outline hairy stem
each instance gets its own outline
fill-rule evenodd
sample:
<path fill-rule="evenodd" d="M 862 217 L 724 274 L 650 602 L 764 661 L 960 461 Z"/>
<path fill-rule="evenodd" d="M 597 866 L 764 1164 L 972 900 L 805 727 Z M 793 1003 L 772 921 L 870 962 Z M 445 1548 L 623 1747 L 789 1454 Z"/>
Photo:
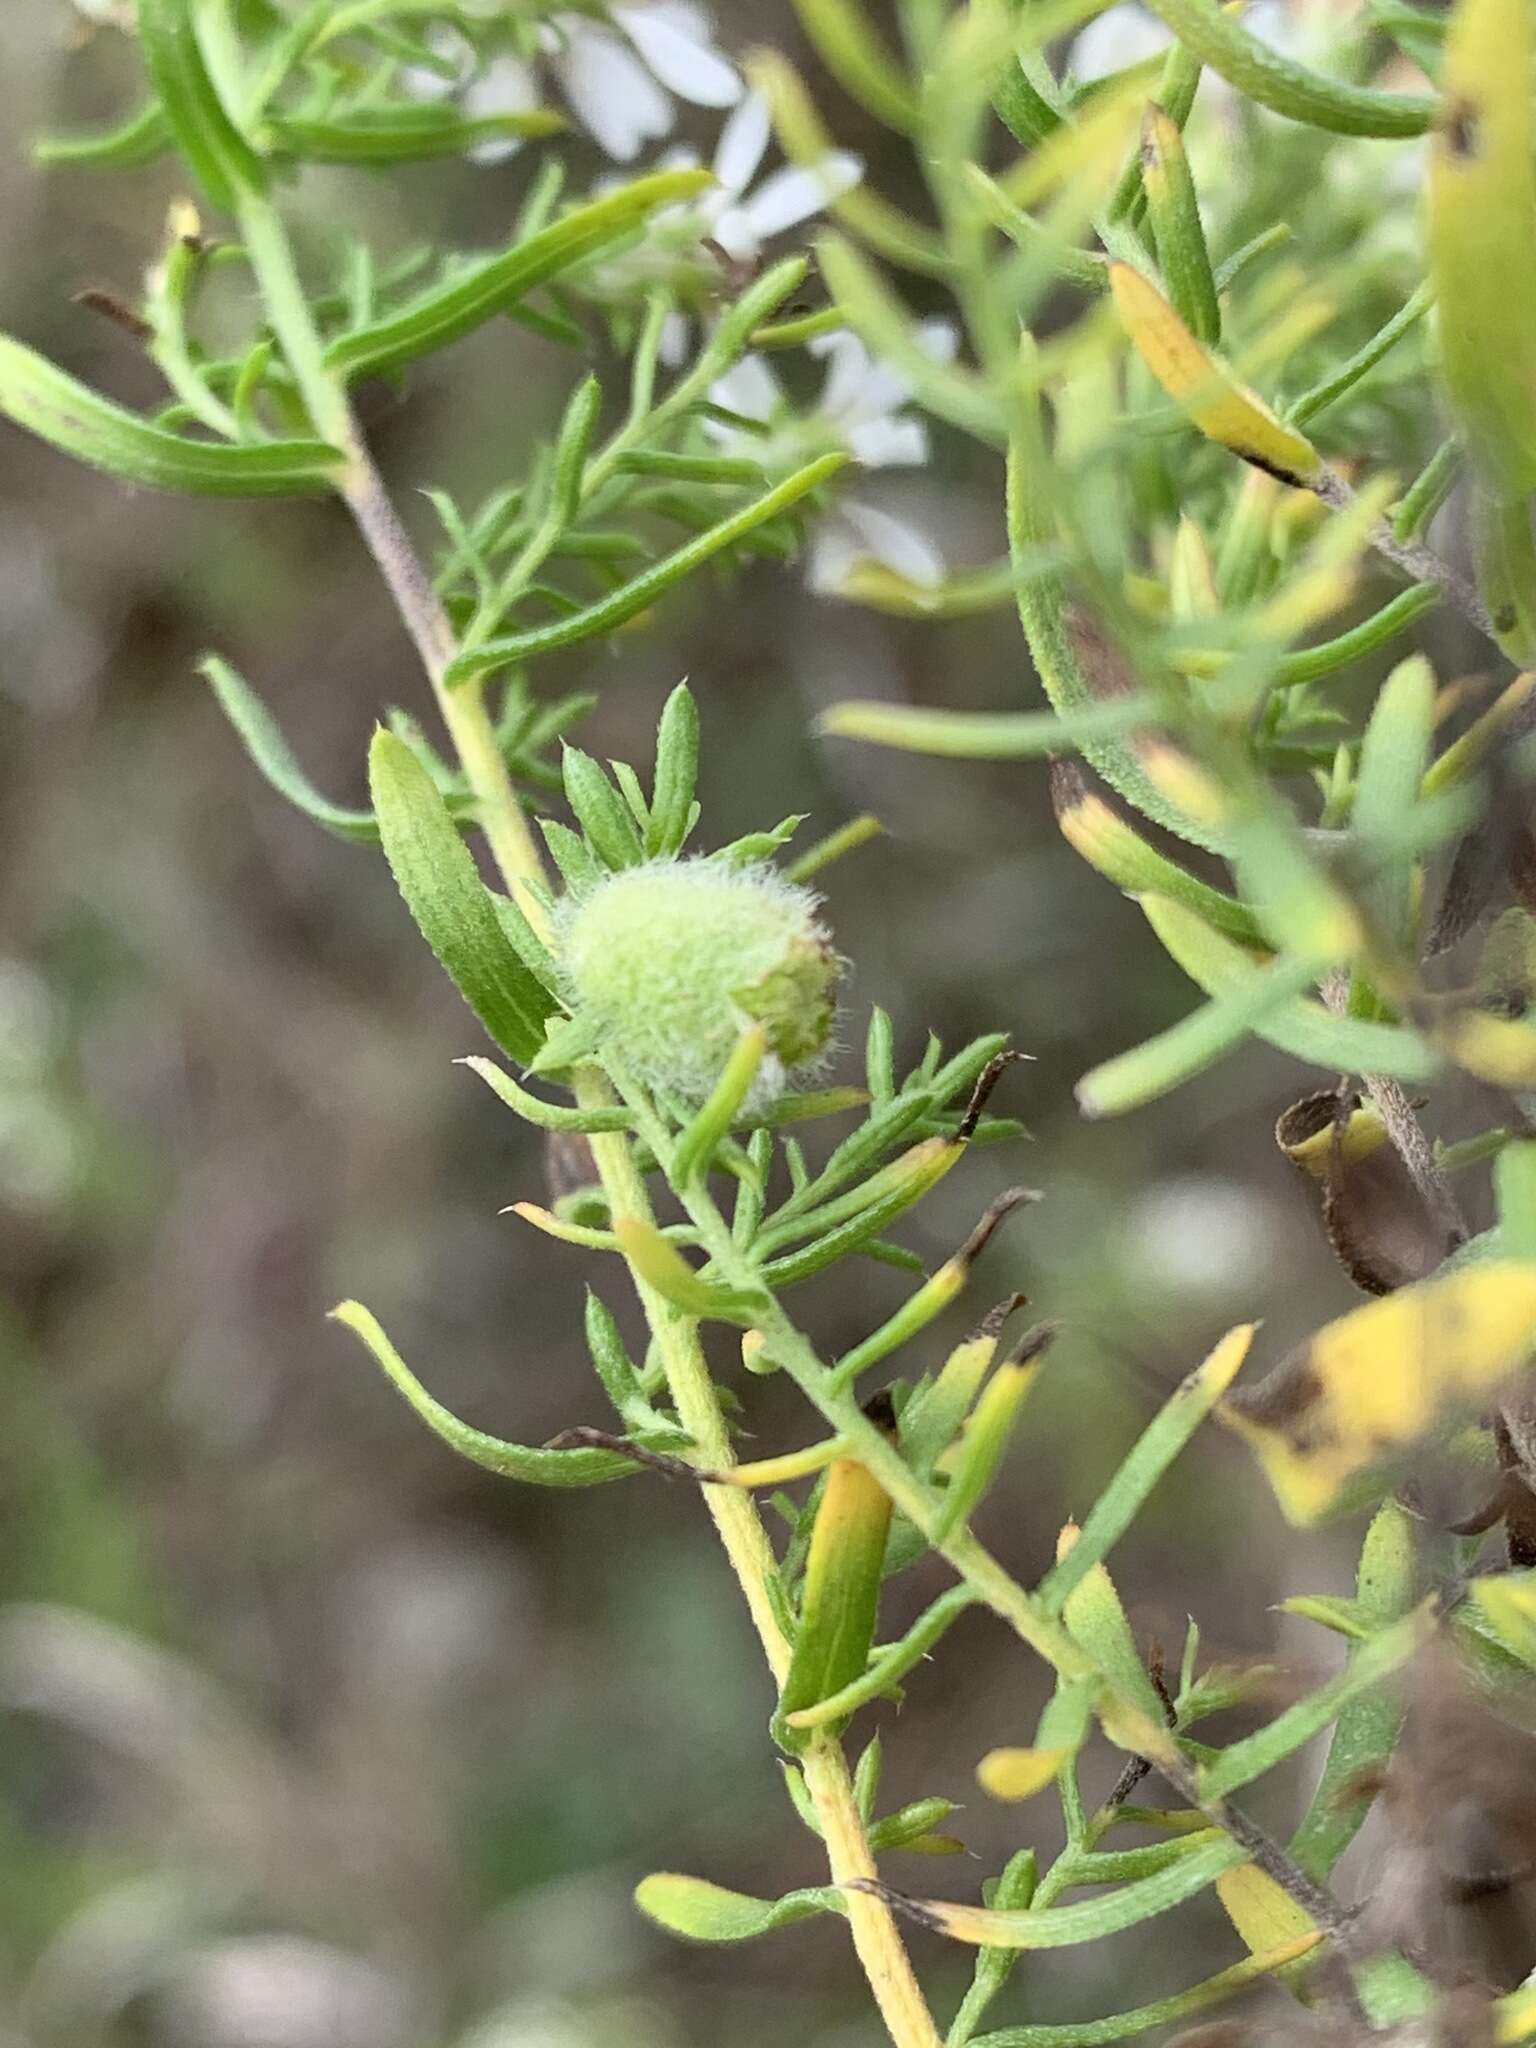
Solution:
<path fill-rule="evenodd" d="M 777 1361 L 885 1489 L 897 1507 L 984 1602 L 1065 1679 L 1097 1677 L 1107 1696 L 1116 1693 L 1114 1682 L 964 1525 L 948 1535 L 943 1532 L 943 1497 L 915 1475 L 894 1443 L 865 1415 L 853 1390 L 838 1386 L 810 1342 L 764 1286 L 750 1255 L 735 1244 L 728 1224 L 703 1187 L 694 1186 L 684 1203 L 718 1272 L 731 1285 L 763 1296 L 761 1325 Z M 1255 1861 L 1337 1944 L 1342 1954 L 1353 1957 L 1357 1944 L 1347 1916 L 1332 1897 L 1253 1821 L 1226 1800 L 1207 1797 L 1194 1768 L 1187 1764 L 1161 1730 L 1149 1729 L 1148 1753 L 1170 1786 L 1244 1847 Z M 1140 1715 L 1132 1700 L 1118 1700 L 1120 1712 Z"/>
<path fill-rule="evenodd" d="M 422 661 L 500 873 L 536 929 L 547 930 L 547 919 L 529 884 L 543 879 L 543 862 L 497 744 L 479 681 L 450 689 L 445 673 L 457 650 L 452 627 L 364 443 L 341 384 L 329 373 L 281 220 L 264 200 L 252 195 L 242 207 L 242 233 L 275 330 L 318 431 L 349 457 L 342 493 Z M 940 2048 L 940 2041 L 889 1906 L 869 1893 L 850 1891 L 846 1904 L 854 1946 L 895 2048 Z M 695 1323 L 669 1305 L 630 1269 L 650 1329 L 657 1340 L 680 1419 L 698 1447 L 699 1462 L 715 1470 L 736 1462 Z M 783 1682 L 791 1654 L 770 1594 L 778 1569 L 754 1501 L 740 1488 L 705 1487 L 709 1510 L 776 1682 Z M 822 1829 L 834 1882 L 876 1878 L 876 1865 L 854 1797 L 840 1742 L 818 1733 L 802 1757 L 805 1781 Z M 623 1134 L 599 1134 L 590 1142 L 613 1214 L 650 1218 L 649 1193 Z M 612 1098 L 602 1074 L 589 1067 L 577 1073 L 577 1098 L 586 1105 Z"/>

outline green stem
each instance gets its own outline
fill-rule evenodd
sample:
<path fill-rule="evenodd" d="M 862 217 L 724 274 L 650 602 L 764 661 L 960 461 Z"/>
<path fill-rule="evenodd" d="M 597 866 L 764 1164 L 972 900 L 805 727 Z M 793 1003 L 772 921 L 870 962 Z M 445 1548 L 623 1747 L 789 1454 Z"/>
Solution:
<path fill-rule="evenodd" d="M 240 207 L 243 238 L 275 331 L 316 428 L 349 456 L 342 492 L 420 656 L 503 878 L 539 934 L 547 936 L 548 920 L 530 884 L 543 880 L 543 862 L 510 779 L 477 681 L 449 691 L 444 676 L 457 651 L 453 631 L 358 430 L 343 388 L 329 371 L 282 221 L 264 199 L 251 194 Z M 736 1460 L 694 1321 L 667 1304 L 631 1267 L 632 1278 L 663 1361 L 673 1402 L 705 1465 L 720 1470 Z M 889 1907 L 872 1893 L 849 1892 L 848 1915 L 855 1947 L 896 2048 L 939 2048 L 939 2039 Z M 753 1500 L 737 1487 L 706 1487 L 706 1501 L 776 1682 L 788 1671 L 790 1653 L 771 1596 L 778 1568 Z M 878 1875 L 838 1741 L 818 1734 L 802 1756 L 805 1778 L 826 1840 L 834 1882 L 841 1884 Z M 651 1202 L 630 1143 L 622 1133 L 595 1133 L 590 1142 L 612 1213 L 651 1220 Z M 582 1108 L 612 1106 L 613 1096 L 600 1072 L 590 1067 L 578 1071 L 576 1094 Z"/>
<path fill-rule="evenodd" d="M 696 1184 L 683 1196 L 684 1206 L 718 1272 L 733 1288 L 755 1291 L 764 1303 L 760 1323 L 773 1357 L 885 1489 L 896 1506 L 979 1597 L 1066 1680 L 1094 1677 L 1126 1727 L 1145 1720 L 1139 1707 L 965 1526 L 946 1534 L 943 1496 L 914 1475 L 895 1444 L 864 1413 L 855 1395 L 839 1387 L 807 1338 L 768 1291 L 751 1256 L 735 1244 L 730 1229 L 708 1193 Z M 1227 1800 L 1207 1798 L 1194 1771 L 1177 1752 L 1163 1730 L 1146 1725 L 1145 1750 L 1172 1788 L 1248 1851 L 1253 1860 L 1350 1956 L 1357 1944 L 1346 1916 L 1327 1892 L 1300 1869 L 1284 1850 Z M 1137 1747 L 1142 1747 L 1142 1729 L 1136 1728 Z"/>

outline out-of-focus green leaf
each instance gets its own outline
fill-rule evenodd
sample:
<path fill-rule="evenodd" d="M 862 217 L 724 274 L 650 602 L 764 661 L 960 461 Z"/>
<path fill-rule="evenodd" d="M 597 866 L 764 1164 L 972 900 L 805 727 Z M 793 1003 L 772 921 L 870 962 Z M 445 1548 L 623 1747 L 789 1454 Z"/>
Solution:
<path fill-rule="evenodd" d="M 11 337 L 0 335 L 0 413 L 65 453 L 127 481 L 153 488 L 207 496 L 275 496 L 322 492 L 335 487 L 344 465 L 340 452 L 322 441 L 296 439 L 232 444 L 186 438 L 153 425 L 94 392 L 34 350 Z"/>

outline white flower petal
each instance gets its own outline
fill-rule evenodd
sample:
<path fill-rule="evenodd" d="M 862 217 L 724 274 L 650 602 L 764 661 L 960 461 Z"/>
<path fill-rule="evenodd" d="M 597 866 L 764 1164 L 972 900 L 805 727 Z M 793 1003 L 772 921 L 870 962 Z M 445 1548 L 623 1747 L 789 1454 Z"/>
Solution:
<path fill-rule="evenodd" d="M 605 30 L 569 17 L 560 17 L 565 37 L 552 62 L 577 118 L 609 156 L 618 161 L 632 161 L 646 141 L 666 135 L 674 124 L 671 100 L 625 44 Z"/>
<path fill-rule="evenodd" d="M 527 111 L 539 104 L 538 82 L 531 68 L 513 55 L 495 57 L 482 75 L 472 80 L 464 92 L 462 102 L 465 113 L 474 118 Z M 518 138 L 508 137 L 480 142 L 468 152 L 469 160 L 479 164 L 493 164 L 507 159 L 522 146 Z"/>
<path fill-rule="evenodd" d="M 713 159 L 714 176 L 725 192 L 734 196 L 744 193 L 758 169 L 767 148 L 770 134 L 770 116 L 765 98 L 757 92 L 749 92 L 744 96 L 723 125 Z"/>
<path fill-rule="evenodd" d="M 728 410 L 755 421 L 767 423 L 782 401 L 782 393 L 776 377 L 760 355 L 749 354 L 744 356 L 710 387 L 711 400 Z"/>
<path fill-rule="evenodd" d="M 1173 38 L 1164 25 L 1134 4 L 1118 4 L 1110 7 L 1079 34 L 1070 48 L 1070 67 L 1073 75 L 1081 84 L 1096 81 L 1154 56 L 1167 47 Z"/>
<path fill-rule="evenodd" d="M 1289 7 L 1279 4 L 1277 0 L 1255 0 L 1255 4 L 1244 11 L 1243 26 L 1254 37 L 1283 55 L 1297 56 L 1301 54 L 1296 21 Z"/>
<path fill-rule="evenodd" d="M 707 43 L 687 34 L 661 8 L 642 6 L 613 6 L 610 18 L 626 34 L 656 79 L 679 97 L 698 105 L 717 108 L 736 105 L 744 88 L 739 73 Z"/>
<path fill-rule="evenodd" d="M 929 441 L 925 423 L 914 417 L 892 417 L 887 415 L 855 423 L 846 434 L 847 446 L 856 460 L 865 467 L 920 466 L 927 462 Z"/>
<path fill-rule="evenodd" d="M 711 15 L 706 7 L 694 4 L 694 0 L 651 0 L 651 11 L 671 24 L 678 32 L 687 36 L 696 43 L 707 44 L 713 40 L 713 25 Z"/>
<path fill-rule="evenodd" d="M 687 356 L 692 330 L 692 323 L 688 315 L 674 310 L 664 318 L 658 349 L 658 359 L 666 368 L 675 368 L 681 365 Z"/>
<path fill-rule="evenodd" d="M 705 203 L 699 210 L 709 222 L 708 235 L 732 258 L 744 263 L 754 261 L 761 250 L 761 241 L 753 229 L 745 209 L 739 205 L 727 205 L 723 211 L 713 214 L 707 203 L 712 195 L 707 193 L 702 196 Z"/>
<path fill-rule="evenodd" d="M 811 535 L 806 568 L 806 581 L 812 590 L 826 594 L 834 594 L 842 590 L 855 563 L 866 555 L 866 551 L 858 535 L 837 513 L 832 513 L 818 523 Z"/>
<path fill-rule="evenodd" d="M 947 364 L 955 360 L 959 345 L 959 330 L 955 323 L 941 316 L 930 316 L 920 321 L 915 328 L 915 338 L 923 353 L 936 363 Z"/>
<path fill-rule="evenodd" d="M 763 241 L 816 215 L 862 178 L 862 161 L 846 152 L 834 151 L 822 159 L 813 170 L 790 165 L 774 172 L 744 201 L 742 209 L 755 235 Z"/>
<path fill-rule="evenodd" d="M 924 535 L 903 520 L 876 507 L 853 500 L 845 500 L 841 508 L 842 515 L 863 544 L 864 553 L 912 583 L 924 588 L 935 588 L 945 579 L 944 559 Z"/>
<path fill-rule="evenodd" d="M 840 421 L 846 418 L 859 403 L 874 369 L 868 349 L 858 336 L 844 329 L 829 337 L 824 352 L 827 358 L 827 370 L 816 411 L 829 420 Z"/>

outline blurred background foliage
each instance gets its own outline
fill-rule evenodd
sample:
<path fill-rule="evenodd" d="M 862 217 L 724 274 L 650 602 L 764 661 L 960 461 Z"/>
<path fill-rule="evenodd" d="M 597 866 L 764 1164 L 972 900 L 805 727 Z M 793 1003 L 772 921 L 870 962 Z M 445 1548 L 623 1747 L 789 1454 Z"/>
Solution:
<path fill-rule="evenodd" d="M 647 1478 L 573 1499 L 519 1490 L 457 1463 L 417 1425 L 323 1314 L 344 1293 L 372 1300 L 446 1402 L 496 1432 L 531 1443 L 597 1414 L 578 1329 L 585 1263 L 496 1212 L 545 1185 L 539 1142 L 450 1061 L 477 1046 L 472 1022 L 426 960 L 378 857 L 314 832 L 254 775 L 193 665 L 215 646 L 259 686 L 323 789 L 356 802 L 367 735 L 384 703 L 424 709 L 411 654 L 338 507 L 186 504 L 128 492 L 8 432 L 0 472 L 0 1339 L 6 1415 L 0 1473 L 0 2041 L 8 2048 L 561 2048 L 873 2044 L 879 2032 L 836 1921 L 718 1955 L 676 1947 L 630 1908 L 635 1878 L 664 1865 L 771 1894 L 816 1879 L 815 1845 L 792 1824 L 765 1732 L 771 1691 L 695 1497 Z M 550 662 L 542 687 L 603 687 L 590 750 L 642 759 L 665 691 L 687 674 L 703 708 L 705 830 L 717 842 L 798 809 L 821 831 L 870 808 L 890 833 L 828 874 L 828 916 L 855 966 L 851 1005 L 889 1007 L 908 1051 L 1001 1026 L 1032 1056 L 999 1106 L 1031 1126 L 1024 1154 L 979 1153 L 924 1210 L 913 1241 L 940 1256 L 1010 1178 L 1045 1190 L 991 1251 L 950 1334 L 1013 1285 L 1067 1325 L 983 1533 L 1029 1579 L 1173 1382 L 1234 1318 L 1263 1317 L 1271 1356 L 1352 1299 L 1269 1132 L 1307 1076 L 1256 1046 L 1136 1117 L 1087 1125 L 1070 1094 L 1086 1067 L 1182 1015 L 1192 996 L 1144 924 L 1056 835 L 1043 768 L 934 763 L 810 737 L 818 710 L 849 695 L 1004 708 L 1038 701 L 1012 615 L 912 623 L 815 596 L 763 564 L 735 583 L 696 582 L 614 647 Z M 0 323 L 124 400 L 149 401 L 157 381 L 126 335 L 73 303 L 86 285 L 128 295 L 159 242 L 170 173 L 84 178 L 28 163 L 27 135 L 122 107 L 131 53 L 58 0 L 11 0 L 0 20 Z M 1202 1439 L 1155 1498 L 1119 1579 L 1141 1637 L 1176 1647 L 1192 1611 L 1210 1653 L 1277 1660 L 1277 1687 L 1305 1684 L 1329 1653 L 1269 1604 L 1291 1590 L 1347 1591 L 1351 1536 L 1291 1534 L 1234 1444 Z M 503 321 L 364 407 L 388 475 L 476 497 L 514 470 L 570 388 L 570 354 Z M 1005 1632 L 969 1616 L 942 1664 L 914 1675 L 888 1757 L 887 1797 L 957 1796 L 968 1891 L 1040 1822 L 981 1799 L 971 1761 L 1032 1725 L 1043 1676 Z M 527 187 L 527 158 L 397 176 L 311 175 L 294 203 L 317 248 L 342 210 L 387 249 L 422 234 L 491 242 Z M 1029 1961 L 996 2021 L 1138 2004 L 1200 1973 L 1149 1930 Z M 996 468 L 971 444 L 940 436 L 928 470 L 884 488 L 961 565 L 1002 552 Z M 837 132 L 893 196 L 918 204 L 911 163 L 818 72 L 784 7 L 726 0 L 722 43 L 774 42 L 806 69 Z M 1305 245 L 1320 139 L 1260 121 L 1248 131 L 1250 232 L 1283 214 Z M 868 1328 L 905 1283 L 872 1263 L 825 1286 L 806 1312 L 832 1352 Z M 764 1450 L 801 1425 L 771 1382 L 754 1390 Z M 1427 637 L 1443 678 L 1481 658 L 1438 616 Z M 1233 1938 L 1209 1901 L 1184 1923 L 1218 1968 Z M 921 1965 L 958 1994 L 969 1960 L 918 1934 Z M 932 1562 L 900 1596 L 918 1603 L 943 1582 Z M 1283 1812 L 1295 1781 L 1279 1777 L 1256 1803 Z"/>

